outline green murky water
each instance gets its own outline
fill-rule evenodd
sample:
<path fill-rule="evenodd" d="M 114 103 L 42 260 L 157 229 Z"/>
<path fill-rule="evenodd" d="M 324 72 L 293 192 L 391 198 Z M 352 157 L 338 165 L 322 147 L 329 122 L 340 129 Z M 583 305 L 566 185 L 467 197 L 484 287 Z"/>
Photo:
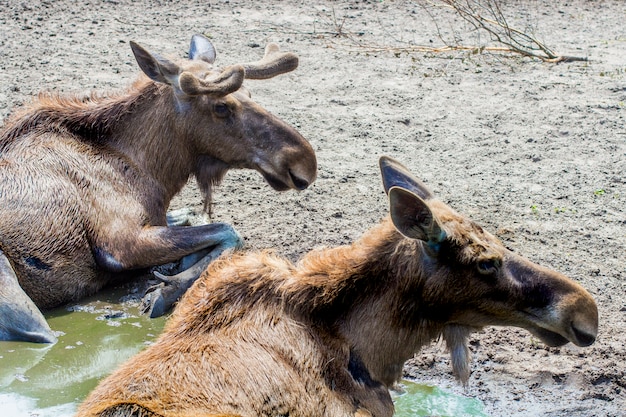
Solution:
<path fill-rule="evenodd" d="M 0 408 L 3 417 L 61 417 L 72 416 L 78 404 L 97 384 L 100 380 L 120 364 L 143 348 L 161 332 L 165 322 L 164 318 L 153 320 L 139 314 L 137 303 L 127 302 L 122 303 L 102 301 L 94 299 L 68 309 L 64 308 L 55 310 L 45 315 L 54 332 L 62 332 L 55 345 L 45 345 L 16 342 L 0 342 Z M 112 291 L 100 295 L 101 299 L 118 300 L 123 294 Z"/>
<path fill-rule="evenodd" d="M 437 387 L 419 384 L 409 381 L 403 380 L 400 385 L 403 392 L 392 392 L 396 409 L 395 417 L 424 417 L 428 416 L 447 417 L 490 417 L 485 413 L 483 403 L 476 399 L 457 395 L 445 391 Z"/>
<path fill-rule="evenodd" d="M 112 291 L 98 295 L 101 299 L 94 299 L 71 308 L 58 309 L 46 315 L 52 329 L 61 333 L 58 342 L 52 346 L 17 342 L 0 342 L 0 408 L 3 417 L 65 417 L 72 416 L 81 400 L 97 385 L 98 381 L 127 359 L 151 342 L 162 330 L 165 322 L 164 318 L 152 320 L 140 315 L 137 303 L 127 302 L 122 303 L 106 301 L 120 299 L 124 294 Z M 458 396 L 434 387 L 402 381 L 402 393 L 393 392 L 398 417 L 419 417 L 428 416 L 451 417 L 487 417 L 480 402 L 474 399 Z"/>

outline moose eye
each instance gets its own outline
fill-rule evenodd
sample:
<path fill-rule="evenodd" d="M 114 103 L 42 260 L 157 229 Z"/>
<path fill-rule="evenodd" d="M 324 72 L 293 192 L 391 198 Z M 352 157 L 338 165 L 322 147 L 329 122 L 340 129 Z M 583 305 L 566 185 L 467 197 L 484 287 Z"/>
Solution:
<path fill-rule="evenodd" d="M 216 103 L 213 109 L 216 116 L 222 118 L 228 117 L 230 114 L 230 109 L 226 104 L 222 103 Z"/>
<path fill-rule="evenodd" d="M 477 266 L 479 273 L 486 275 L 495 273 L 500 266 L 500 261 L 496 259 L 488 259 L 484 260 L 478 261 Z"/>

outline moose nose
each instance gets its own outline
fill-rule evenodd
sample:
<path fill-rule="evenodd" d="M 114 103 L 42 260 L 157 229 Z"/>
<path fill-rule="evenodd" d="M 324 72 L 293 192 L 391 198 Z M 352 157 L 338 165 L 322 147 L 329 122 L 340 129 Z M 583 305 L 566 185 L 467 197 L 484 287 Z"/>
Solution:
<path fill-rule="evenodd" d="M 289 173 L 291 179 L 295 187 L 299 190 L 303 190 L 307 188 L 310 184 L 308 181 L 298 177 L 290 170 Z"/>
<path fill-rule="evenodd" d="M 584 330 L 577 328 L 573 322 L 571 326 L 574 335 L 576 339 L 576 345 L 583 347 L 589 346 L 595 342 L 596 338 L 596 334 L 594 333 L 592 334 Z"/>

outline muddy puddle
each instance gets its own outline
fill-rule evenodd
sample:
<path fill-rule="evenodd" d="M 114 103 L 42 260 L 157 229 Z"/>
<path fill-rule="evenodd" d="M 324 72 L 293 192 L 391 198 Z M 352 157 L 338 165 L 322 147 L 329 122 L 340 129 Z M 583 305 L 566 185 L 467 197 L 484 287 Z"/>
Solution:
<path fill-rule="evenodd" d="M 58 335 L 58 342 L 53 345 L 13 342 L 0 342 L 0 408 L 6 417 L 63 417 L 73 415 L 77 405 L 99 381 L 121 363 L 139 351 L 156 337 L 163 330 L 165 318 L 151 320 L 139 314 L 139 304 L 133 301 L 111 302 L 106 300 L 119 300 L 123 295 L 114 289 L 84 303 L 54 310 L 45 314 L 50 326 Z"/>
<path fill-rule="evenodd" d="M 461 396 L 451 393 L 434 386 L 419 384 L 411 381 L 403 380 L 399 385 L 399 390 L 391 392 L 396 408 L 395 417 L 424 417 L 429 416 L 452 417 L 489 417 L 484 410 L 484 404 L 478 399 Z"/>

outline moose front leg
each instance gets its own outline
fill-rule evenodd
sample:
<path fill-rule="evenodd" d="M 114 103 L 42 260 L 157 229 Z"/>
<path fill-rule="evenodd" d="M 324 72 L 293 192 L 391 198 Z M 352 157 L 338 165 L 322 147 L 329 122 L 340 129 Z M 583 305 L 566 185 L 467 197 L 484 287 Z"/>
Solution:
<path fill-rule="evenodd" d="M 227 248 L 240 246 L 242 240 L 238 233 L 230 225 L 223 223 L 214 223 L 198 226 L 176 226 L 172 227 L 158 226 L 144 227 L 137 231 L 125 230 L 108 237 L 96 238 L 92 248 L 95 260 L 99 267 L 110 272 L 119 272 L 161 265 L 170 262 L 177 261 L 186 256 L 210 247 L 218 247 Z"/>
<path fill-rule="evenodd" d="M 159 317 L 168 312 L 180 298 L 199 277 L 209 264 L 220 256 L 224 251 L 241 247 L 244 242 L 232 227 L 225 225 L 231 228 L 221 232 L 219 243 L 192 253 L 183 257 L 180 261 L 180 265 L 183 271 L 175 275 L 167 276 L 157 271 L 153 271 L 154 276 L 159 279 L 161 283 L 148 289 L 142 301 L 141 312 L 147 315 L 151 318 Z M 196 229 L 201 226 L 196 227 L 188 227 L 184 229 Z"/>
<path fill-rule="evenodd" d="M 127 233 L 115 239 L 110 239 L 111 243 L 98 245 L 93 248 L 94 256 L 99 267 L 111 272 L 115 272 L 156 266 L 184 259 L 183 264 L 195 263 L 180 274 L 170 277 L 155 273 L 162 283 L 148 290 L 143 302 L 142 310 L 152 317 L 157 317 L 167 312 L 178 299 L 199 276 L 209 263 L 218 257 L 226 250 L 241 247 L 243 242 L 240 236 L 230 225 L 223 223 L 214 223 L 205 225 L 164 227 L 160 226 L 146 227 L 136 234 Z"/>

